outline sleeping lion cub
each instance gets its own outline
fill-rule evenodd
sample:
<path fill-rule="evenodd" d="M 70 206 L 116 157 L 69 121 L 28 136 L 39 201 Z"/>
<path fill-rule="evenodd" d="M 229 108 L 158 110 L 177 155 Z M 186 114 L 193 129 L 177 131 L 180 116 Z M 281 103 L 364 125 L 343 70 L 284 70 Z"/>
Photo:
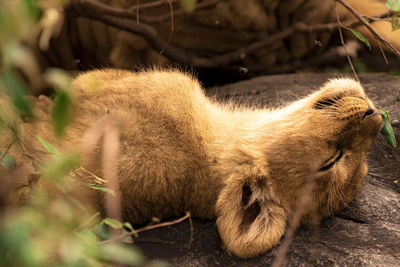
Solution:
<path fill-rule="evenodd" d="M 278 243 L 311 177 L 315 182 L 311 205 L 307 209 L 302 222 L 309 222 L 334 213 L 349 203 L 361 185 L 367 172 L 366 153 L 381 124 L 381 117 L 359 83 L 349 79 L 333 79 L 316 92 L 281 109 L 276 110 L 243 108 L 217 103 L 206 98 L 200 85 L 193 77 L 176 71 L 152 71 L 136 73 L 118 70 L 97 70 L 80 75 L 73 82 L 72 86 L 77 96 L 74 118 L 59 146 L 66 149 L 78 148 L 82 135 L 100 119 L 108 119 L 114 122 L 121 134 L 118 167 L 121 198 L 124 219 L 139 224 L 147 223 L 153 216 L 164 218 L 181 215 L 188 210 L 193 216 L 203 218 L 217 218 L 217 224 L 220 235 L 227 249 L 241 258 L 252 257 L 266 251 Z M 56 144 L 51 128 L 49 114 L 51 102 L 39 99 L 34 110 L 39 119 L 36 123 L 20 123 L 21 137 L 25 144 L 34 148 L 43 149 L 33 136 L 40 136 Z M 83 166 L 101 177 L 101 142 L 96 149 L 84 156 Z M 16 143 L 8 153 L 15 157 L 20 165 L 29 163 L 29 151 Z M 11 133 L 4 130 L 0 142 L 0 151 L 4 151 L 13 139 Z M 87 196 L 93 196 L 99 203 L 102 199 L 88 189 Z M 2 106 L 7 104 L 3 97 Z"/>

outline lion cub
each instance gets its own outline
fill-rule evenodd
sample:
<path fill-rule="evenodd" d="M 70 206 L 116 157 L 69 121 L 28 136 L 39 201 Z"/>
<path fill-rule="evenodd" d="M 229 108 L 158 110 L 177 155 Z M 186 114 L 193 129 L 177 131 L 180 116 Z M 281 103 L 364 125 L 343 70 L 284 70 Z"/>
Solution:
<path fill-rule="evenodd" d="M 146 223 L 154 216 L 161 218 L 181 215 L 188 210 L 193 216 L 203 218 L 217 218 L 217 225 L 222 240 L 229 251 L 242 258 L 252 257 L 266 251 L 278 243 L 296 207 L 296 203 L 304 193 L 310 175 L 315 182 L 315 188 L 312 194 L 312 204 L 304 217 L 304 222 L 330 215 L 348 204 L 360 187 L 367 172 L 366 153 L 381 124 L 381 117 L 359 83 L 349 79 L 333 79 L 316 92 L 281 109 L 276 110 L 243 108 L 213 102 L 205 96 L 197 80 L 190 76 L 177 71 L 152 71 L 136 73 L 117 70 L 97 70 L 80 75 L 73 81 L 73 88 L 79 96 L 75 108 L 76 117 L 68 130 L 62 147 L 76 147 L 83 133 L 101 118 L 111 118 L 120 129 L 119 180 L 123 214 L 125 219 L 138 224 Z M 22 137 L 34 144 L 33 135 L 39 135 L 52 141 L 48 112 L 41 112 L 41 126 L 25 124 Z M 100 157 L 95 154 L 85 157 L 84 167 L 102 177 Z"/>

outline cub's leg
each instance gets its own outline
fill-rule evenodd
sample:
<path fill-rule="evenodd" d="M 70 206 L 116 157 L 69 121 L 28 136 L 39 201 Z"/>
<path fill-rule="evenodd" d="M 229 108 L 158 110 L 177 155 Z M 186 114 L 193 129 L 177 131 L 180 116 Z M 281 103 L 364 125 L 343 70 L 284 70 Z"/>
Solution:
<path fill-rule="evenodd" d="M 220 235 L 226 247 L 229 251 L 242 258 L 249 258 L 266 251 L 278 243 L 285 230 L 287 218 L 287 214 L 281 206 L 272 200 L 268 189 L 265 184 L 265 177 L 261 177 L 244 179 L 236 179 L 231 177 L 227 182 L 220 194 L 216 205 L 217 215 L 217 224 Z"/>

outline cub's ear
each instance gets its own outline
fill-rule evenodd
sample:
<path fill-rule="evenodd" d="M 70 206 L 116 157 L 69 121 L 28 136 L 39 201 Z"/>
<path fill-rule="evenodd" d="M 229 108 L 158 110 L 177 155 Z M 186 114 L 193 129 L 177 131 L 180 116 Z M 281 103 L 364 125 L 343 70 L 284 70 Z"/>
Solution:
<path fill-rule="evenodd" d="M 255 179 L 229 179 L 220 194 L 216 205 L 218 230 L 222 240 L 226 246 L 227 250 L 242 258 L 249 258 L 266 251 L 278 243 L 285 230 L 286 225 L 287 215 L 283 208 L 271 199 L 269 191 L 263 182 L 264 178 L 259 178 Z"/>

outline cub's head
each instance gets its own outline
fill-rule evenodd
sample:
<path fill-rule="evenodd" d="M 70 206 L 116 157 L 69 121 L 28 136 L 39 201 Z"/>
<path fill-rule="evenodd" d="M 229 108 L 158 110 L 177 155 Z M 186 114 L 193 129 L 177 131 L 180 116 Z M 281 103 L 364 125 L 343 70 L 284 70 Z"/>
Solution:
<path fill-rule="evenodd" d="M 366 154 L 383 121 L 380 114 L 366 95 L 360 84 L 350 79 L 336 79 L 330 81 L 315 93 L 292 104 L 283 109 L 270 113 L 262 130 L 262 136 L 254 139 L 257 149 L 262 149 L 260 154 L 248 153 L 248 157 L 239 162 L 237 155 L 229 160 L 238 162 L 238 170 L 233 170 L 220 193 L 216 206 L 218 231 L 228 250 L 243 258 L 251 257 L 267 250 L 278 243 L 284 232 L 289 219 L 293 214 L 303 196 L 311 197 L 302 221 L 314 221 L 337 211 L 348 204 L 360 187 L 367 172 Z M 310 182 L 314 185 L 312 192 L 308 191 Z"/>
<path fill-rule="evenodd" d="M 363 89 L 359 83 L 350 79 L 334 79 L 324 85 L 321 89 L 305 99 L 298 101 L 303 105 L 302 108 L 288 117 L 293 121 L 293 127 L 287 131 L 279 131 L 284 140 L 279 140 L 273 146 L 275 151 L 280 148 L 281 152 L 269 153 L 267 159 L 271 172 L 272 177 L 280 177 L 277 188 L 282 194 L 289 189 L 300 194 L 305 183 L 309 178 L 315 179 L 316 185 L 313 196 L 314 207 L 309 211 L 319 217 L 331 214 L 349 203 L 361 185 L 367 172 L 366 153 L 369 148 L 374 137 L 379 130 L 382 123 L 382 119 L 380 113 L 366 95 Z M 287 201 L 289 205 L 290 197 Z"/>
<path fill-rule="evenodd" d="M 217 223 L 220 235 L 228 250 L 243 258 L 251 257 L 267 250 L 278 243 L 285 230 L 287 223 L 303 196 L 311 196 L 303 221 L 312 221 L 331 214 L 348 204 L 360 187 L 367 172 L 366 153 L 382 122 L 380 114 L 366 95 L 360 84 L 350 79 L 336 79 L 329 82 L 315 93 L 292 104 L 283 109 L 268 114 L 260 136 L 254 137 L 256 146 L 251 147 L 252 151 L 260 149 L 261 153 L 257 154 L 250 152 L 233 153 L 234 157 L 229 158 L 230 162 L 237 162 L 237 170 L 233 170 L 220 193 L 216 206 L 218 219 Z M 310 194 L 309 184 L 315 185 Z M 241 161 L 239 156 L 244 156 Z"/>

